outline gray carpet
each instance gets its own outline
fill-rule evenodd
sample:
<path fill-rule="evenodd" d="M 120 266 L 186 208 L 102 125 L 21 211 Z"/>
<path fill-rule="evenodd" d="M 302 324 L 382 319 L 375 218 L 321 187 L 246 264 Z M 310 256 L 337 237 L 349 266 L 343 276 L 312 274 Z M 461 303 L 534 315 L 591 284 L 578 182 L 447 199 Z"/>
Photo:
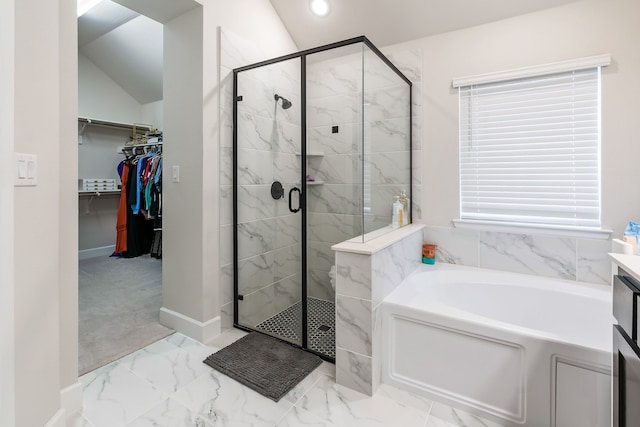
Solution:
<path fill-rule="evenodd" d="M 265 396 L 277 402 L 318 366 L 323 362 L 318 356 L 304 351 L 292 345 L 272 337 L 256 332 L 252 332 L 226 347 L 211 355 L 205 359 L 204 363 Z"/>
<path fill-rule="evenodd" d="M 90 258 L 79 262 L 79 371 L 80 375 L 105 365 L 169 335 L 174 331 L 159 324 L 159 312 L 162 301 L 162 292 L 161 261 L 147 256 L 128 259 L 105 257 Z"/>

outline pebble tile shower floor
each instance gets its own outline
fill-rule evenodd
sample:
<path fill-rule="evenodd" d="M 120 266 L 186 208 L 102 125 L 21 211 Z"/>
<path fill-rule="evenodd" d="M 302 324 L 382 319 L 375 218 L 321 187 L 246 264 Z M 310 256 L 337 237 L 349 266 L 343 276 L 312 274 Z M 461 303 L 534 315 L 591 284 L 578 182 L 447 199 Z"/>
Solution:
<path fill-rule="evenodd" d="M 310 349 L 335 359 L 335 303 L 310 297 L 308 299 L 308 345 Z M 257 325 L 256 329 L 271 333 L 289 340 L 297 342 L 301 341 L 301 320 L 302 307 L 301 302 L 297 302 L 283 311 L 264 321 Z"/>

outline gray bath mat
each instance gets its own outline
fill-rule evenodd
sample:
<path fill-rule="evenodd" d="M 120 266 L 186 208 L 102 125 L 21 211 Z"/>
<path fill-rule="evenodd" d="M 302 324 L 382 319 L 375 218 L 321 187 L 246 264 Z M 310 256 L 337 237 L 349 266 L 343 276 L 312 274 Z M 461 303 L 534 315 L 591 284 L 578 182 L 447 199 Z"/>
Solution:
<path fill-rule="evenodd" d="M 226 347 L 204 359 L 204 363 L 265 396 L 277 402 L 319 365 L 323 362 L 319 357 L 272 337 L 256 332 L 252 332 Z"/>

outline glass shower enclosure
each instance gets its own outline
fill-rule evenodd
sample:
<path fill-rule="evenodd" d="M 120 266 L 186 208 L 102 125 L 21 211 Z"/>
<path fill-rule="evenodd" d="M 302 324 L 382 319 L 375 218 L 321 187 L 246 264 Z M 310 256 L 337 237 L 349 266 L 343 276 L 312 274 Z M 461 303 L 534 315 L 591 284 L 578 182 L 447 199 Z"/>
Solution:
<path fill-rule="evenodd" d="M 335 360 L 335 326 L 349 319 L 342 319 L 334 304 L 336 275 L 331 245 L 351 239 L 362 242 L 390 231 L 392 202 L 403 189 L 411 199 L 411 83 L 365 36 L 348 40 L 234 69 L 233 143 L 234 261 L 234 325 L 245 330 L 257 330 L 290 342 L 331 361 Z"/>

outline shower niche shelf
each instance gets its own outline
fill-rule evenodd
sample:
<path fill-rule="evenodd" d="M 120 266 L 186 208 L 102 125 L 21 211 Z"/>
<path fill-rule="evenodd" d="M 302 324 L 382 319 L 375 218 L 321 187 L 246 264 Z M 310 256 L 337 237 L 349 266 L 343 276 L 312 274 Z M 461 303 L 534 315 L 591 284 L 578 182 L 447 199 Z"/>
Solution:
<path fill-rule="evenodd" d="M 324 183 L 324 181 L 307 181 L 304 183 L 308 186 L 316 186 L 323 185 Z M 300 185 L 300 183 L 295 184 L 298 185 Z"/>
<path fill-rule="evenodd" d="M 317 151 L 319 152 L 310 151 L 312 152 L 307 152 L 306 155 L 308 157 L 324 157 L 326 153 Z M 299 152 L 295 152 L 296 157 L 297 156 L 299 156 L 302 154 Z"/>

